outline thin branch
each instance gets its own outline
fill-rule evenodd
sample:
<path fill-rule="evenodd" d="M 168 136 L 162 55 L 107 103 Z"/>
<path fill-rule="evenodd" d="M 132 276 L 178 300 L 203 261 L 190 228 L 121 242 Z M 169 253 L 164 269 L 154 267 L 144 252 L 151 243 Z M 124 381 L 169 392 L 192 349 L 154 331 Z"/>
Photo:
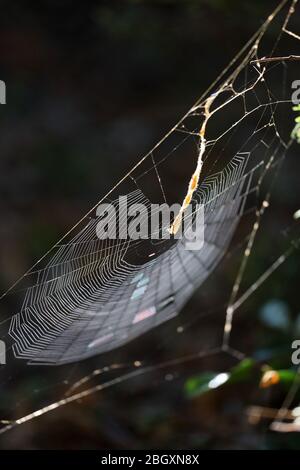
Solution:
<path fill-rule="evenodd" d="M 250 62 L 251 64 L 264 63 L 274 62 L 283 61 L 295 61 L 300 60 L 300 56 L 294 55 L 288 55 L 290 56 L 272 57 L 266 57 L 259 59 L 254 60 Z"/>

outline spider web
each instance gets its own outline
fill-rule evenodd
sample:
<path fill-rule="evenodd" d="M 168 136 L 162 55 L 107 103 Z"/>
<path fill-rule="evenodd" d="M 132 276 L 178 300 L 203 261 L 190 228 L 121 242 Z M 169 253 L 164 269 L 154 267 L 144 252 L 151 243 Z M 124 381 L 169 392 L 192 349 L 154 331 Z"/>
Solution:
<path fill-rule="evenodd" d="M 1 323 L 1 337 L 8 344 L 13 364 L 26 360 L 25 365 L 60 365 L 72 363 L 114 350 L 134 340 L 140 341 L 145 333 L 177 316 L 194 292 L 206 281 L 225 255 L 231 252 L 237 227 L 242 223 L 248 228 L 242 241 L 243 255 L 227 302 L 222 341 L 215 346 L 198 351 L 188 356 L 173 358 L 155 365 L 148 365 L 136 360 L 128 364 L 114 363 L 73 381 L 62 398 L 27 414 L 3 422 L 3 432 L 77 400 L 156 369 L 167 369 L 186 362 L 222 352 L 226 352 L 238 360 L 244 354 L 232 348 L 230 342 L 235 312 L 292 253 L 297 247 L 295 243 L 265 272 L 240 295 L 240 290 L 248 262 L 265 212 L 270 204 L 271 192 L 292 142 L 285 120 L 291 109 L 291 98 L 287 92 L 288 74 L 294 78 L 294 52 L 299 46 L 299 37 L 293 23 L 298 2 L 285 0 L 276 9 L 209 89 L 147 155 L 140 160 L 87 214 L 0 298 L 16 296 L 20 302 L 18 312 L 8 312 Z M 188 199 L 194 207 L 204 207 L 204 244 L 199 251 L 185 250 L 186 239 L 156 240 L 100 240 L 95 233 L 99 219 L 95 213 L 100 203 L 109 202 L 116 206 L 119 195 L 126 195 L 129 205 L 141 203 L 148 207 L 154 199 L 171 203 L 173 195 L 168 188 L 172 182 L 170 168 L 183 160 L 189 161 L 184 169 L 186 180 L 175 196 L 177 201 L 183 195 L 182 214 Z M 83 386 L 97 376 L 114 370 L 118 372 L 114 378 L 88 388 Z M 293 398 L 289 395 L 275 422 L 284 420 L 286 410 Z M 277 78 L 281 77 L 282 89 L 276 89 Z M 165 232 L 170 227 L 161 225 L 158 231 Z M 124 368 L 129 369 L 120 376 L 118 370 Z M 179 327 L 178 332 L 186 331 L 186 327 Z M 125 214 L 118 212 L 118 221 Z M 191 174 L 190 184 L 186 189 Z"/>
<path fill-rule="evenodd" d="M 195 197 L 205 209 L 206 235 L 203 247 L 198 251 L 185 250 L 185 236 L 170 247 L 168 241 L 159 244 L 159 250 L 153 245 L 151 256 L 139 265 L 128 262 L 135 257 L 137 246 L 144 253 L 143 244 L 129 241 L 99 240 L 96 234 L 98 219 L 92 219 L 80 233 L 69 243 L 60 247 L 45 269 L 37 272 L 35 284 L 27 290 L 21 311 L 12 318 L 9 333 L 14 340 L 13 350 L 16 357 L 38 362 L 58 364 L 75 361 L 116 348 L 176 315 L 194 291 L 212 271 L 224 253 L 242 213 L 246 197 L 250 190 L 253 170 L 242 177 L 248 159 L 236 156 L 223 172 L 209 178 L 200 187 Z M 129 194 L 129 200 L 135 203 L 145 203 L 143 195 L 139 190 Z"/>

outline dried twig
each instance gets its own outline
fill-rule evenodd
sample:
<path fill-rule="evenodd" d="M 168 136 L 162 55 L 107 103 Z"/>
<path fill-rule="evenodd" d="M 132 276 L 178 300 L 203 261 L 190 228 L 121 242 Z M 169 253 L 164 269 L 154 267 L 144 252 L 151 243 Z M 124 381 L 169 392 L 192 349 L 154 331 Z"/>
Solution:
<path fill-rule="evenodd" d="M 295 61 L 300 60 L 300 56 L 294 55 L 288 55 L 290 56 L 272 57 L 262 57 L 264 58 L 254 60 L 250 62 L 251 64 L 264 63 L 274 62 L 283 61 Z"/>

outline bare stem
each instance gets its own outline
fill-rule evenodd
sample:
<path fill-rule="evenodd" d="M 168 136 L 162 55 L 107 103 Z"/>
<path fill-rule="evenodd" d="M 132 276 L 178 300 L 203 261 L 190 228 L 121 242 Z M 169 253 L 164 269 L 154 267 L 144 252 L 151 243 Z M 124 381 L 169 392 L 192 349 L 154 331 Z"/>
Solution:
<path fill-rule="evenodd" d="M 272 57 L 266 58 L 268 57 L 266 57 L 259 59 L 254 60 L 250 62 L 251 64 L 264 63 L 274 62 L 283 61 L 295 61 L 300 60 L 300 56 L 294 55 L 288 55 L 290 56 Z"/>

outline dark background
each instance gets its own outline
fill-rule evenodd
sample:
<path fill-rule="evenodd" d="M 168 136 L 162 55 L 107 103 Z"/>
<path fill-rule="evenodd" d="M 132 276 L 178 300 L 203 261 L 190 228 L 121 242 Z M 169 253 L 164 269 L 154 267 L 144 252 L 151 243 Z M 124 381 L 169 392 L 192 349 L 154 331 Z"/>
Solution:
<path fill-rule="evenodd" d="M 2 292 L 20 275 L 95 203 L 186 111 L 260 25 L 277 3 L 273 1 L 197 0 L 125 1 L 106 1 L 73 2 L 69 1 L 19 2 L 2 1 L 0 20 L 0 76 L 7 84 L 7 104 L 0 109 L 0 283 Z M 291 383 L 284 383 L 265 389 L 259 387 L 262 362 L 279 369 L 291 369 L 290 346 L 292 339 L 300 335 L 298 291 L 299 256 L 296 252 L 238 313 L 233 329 L 233 345 L 259 362 L 247 379 L 191 399 L 187 397 L 184 385 L 190 376 L 210 371 L 218 372 L 232 368 L 238 361 L 224 354 L 193 361 L 162 370 L 158 368 L 152 373 L 108 389 L 85 400 L 58 410 L 1 436 L 1 448 L 298 448 L 298 435 L 280 435 L 269 431 L 267 419 L 254 426 L 248 422 L 246 411 L 251 404 L 279 408 Z M 9 375 L 9 384 L 13 392 L 10 396 L 3 385 L 2 416 L 20 416 L 44 404 L 43 385 L 46 380 L 48 402 L 62 396 L 62 379 L 74 380 L 96 368 L 115 363 L 141 360 L 154 365 L 220 344 L 225 316 L 224 309 L 238 264 L 226 262 L 194 297 L 177 319 L 116 352 L 68 368 L 44 370 L 42 380 L 36 371 Z M 271 213 L 257 242 L 246 276 L 246 288 L 280 255 L 288 243 L 284 229 L 293 222 L 292 215 L 299 207 L 299 163 L 295 147 L 274 189 Z M 186 169 L 183 163 L 173 170 L 173 192 L 192 167 Z M 273 308 L 270 321 L 263 321 L 261 310 L 266 303 Z M 175 336 L 178 325 L 191 324 L 182 335 Z M 293 123 L 292 111 L 287 121 Z"/>

